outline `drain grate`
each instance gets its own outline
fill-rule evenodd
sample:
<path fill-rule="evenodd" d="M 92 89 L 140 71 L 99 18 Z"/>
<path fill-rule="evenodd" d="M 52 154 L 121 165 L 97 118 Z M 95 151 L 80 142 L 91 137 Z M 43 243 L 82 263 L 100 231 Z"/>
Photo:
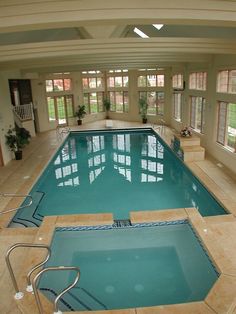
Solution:
<path fill-rule="evenodd" d="M 126 219 L 122 220 L 114 220 L 114 222 L 112 226 L 114 228 L 118 228 L 127 227 L 132 225 L 130 220 L 129 219 Z"/>

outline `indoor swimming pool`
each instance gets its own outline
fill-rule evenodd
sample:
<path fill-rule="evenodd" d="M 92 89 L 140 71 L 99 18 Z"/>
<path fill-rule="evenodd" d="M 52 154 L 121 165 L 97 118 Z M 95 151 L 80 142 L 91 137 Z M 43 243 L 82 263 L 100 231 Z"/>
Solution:
<path fill-rule="evenodd" d="M 165 304 L 176 304 L 203 300 L 217 279 L 219 275 L 193 230 L 186 220 L 156 223 L 137 224 L 124 228 L 113 228 L 111 226 L 75 227 L 56 228 L 51 245 L 52 255 L 46 266 L 78 266 L 80 270 L 80 279 L 76 286 L 64 295 L 60 301 L 59 308 L 64 311 L 82 310 L 104 310 L 153 306 Z M 73 282 L 75 277 L 75 272 L 48 272 L 43 275 L 40 281 L 39 288 L 49 300 L 53 300 L 62 290 Z"/>
<path fill-rule="evenodd" d="M 129 211 L 136 211 L 170 209 L 196 207 L 203 216 L 221 215 L 226 213 L 224 209 L 190 171 L 184 164 L 152 129 L 128 129 L 130 130 L 92 131 L 71 132 L 53 158 L 30 192 L 33 198 L 32 206 L 19 211 L 12 220 L 11 226 L 39 226 L 44 216 L 57 215 L 65 215 L 87 213 L 113 213 L 114 219 L 129 219 Z"/>

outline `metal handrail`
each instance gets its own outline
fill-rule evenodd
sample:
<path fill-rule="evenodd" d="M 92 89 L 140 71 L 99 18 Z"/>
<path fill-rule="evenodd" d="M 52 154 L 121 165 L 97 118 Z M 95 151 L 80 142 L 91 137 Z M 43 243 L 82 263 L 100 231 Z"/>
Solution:
<path fill-rule="evenodd" d="M 13 269 L 10 262 L 10 255 L 13 250 L 19 247 L 41 248 L 47 249 L 48 251 L 48 253 L 45 259 L 40 263 L 36 265 L 28 272 L 27 277 L 27 282 L 28 286 L 27 287 L 27 291 L 30 292 L 32 291 L 31 281 L 30 281 L 32 273 L 41 266 L 45 264 L 49 259 L 51 254 L 51 249 L 47 246 L 43 244 L 37 244 L 21 243 L 17 243 L 10 247 L 6 253 L 5 258 L 8 269 L 14 288 L 16 292 L 15 296 L 15 299 L 19 299 L 23 298 L 24 294 L 20 291 L 14 274 Z"/>
<path fill-rule="evenodd" d="M 16 208 L 10 209 L 0 212 L 0 216 L 2 214 L 4 214 L 14 211 L 25 208 L 31 206 L 32 202 L 33 204 L 33 199 L 31 195 L 26 194 L 26 195 L 21 194 L 7 193 L 0 193 L 0 197 L 23 197 L 28 198 L 29 196 L 30 200 L 29 203 Z"/>
<path fill-rule="evenodd" d="M 40 276 L 44 273 L 50 271 L 62 271 L 69 270 L 76 271 L 77 273 L 77 275 L 73 283 L 63 290 L 56 298 L 54 302 L 54 314 L 59 314 L 63 313 L 58 309 L 58 304 L 59 300 L 62 296 L 76 285 L 80 277 L 80 271 L 79 267 L 69 266 L 54 266 L 56 267 L 51 267 L 45 268 L 38 273 L 33 280 L 32 284 L 35 297 L 38 309 L 40 314 L 43 314 L 42 304 L 41 303 L 38 292 L 37 287 L 37 282 Z"/>

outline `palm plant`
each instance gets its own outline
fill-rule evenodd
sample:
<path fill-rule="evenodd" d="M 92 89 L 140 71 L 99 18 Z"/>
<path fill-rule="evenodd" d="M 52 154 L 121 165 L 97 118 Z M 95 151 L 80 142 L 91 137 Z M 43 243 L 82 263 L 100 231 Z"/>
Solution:
<path fill-rule="evenodd" d="M 147 111 L 148 107 L 147 100 L 143 97 L 142 96 L 139 100 L 139 107 L 140 111 L 139 111 L 143 121 L 143 123 L 147 123 Z"/>

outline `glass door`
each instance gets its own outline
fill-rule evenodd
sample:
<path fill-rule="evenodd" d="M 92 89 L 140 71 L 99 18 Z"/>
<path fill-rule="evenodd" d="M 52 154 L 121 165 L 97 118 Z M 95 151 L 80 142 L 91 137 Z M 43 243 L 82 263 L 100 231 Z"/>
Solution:
<path fill-rule="evenodd" d="M 62 95 L 64 96 L 59 96 L 47 97 L 48 113 L 49 117 L 49 121 L 56 121 L 58 126 L 63 126 L 68 125 L 68 119 L 74 117 L 73 99 L 73 95 Z"/>
<path fill-rule="evenodd" d="M 63 125 L 67 125 L 66 108 L 65 100 L 64 96 L 57 96 L 55 97 L 56 107 L 56 116 L 58 123 L 58 125 L 63 126 Z"/>

